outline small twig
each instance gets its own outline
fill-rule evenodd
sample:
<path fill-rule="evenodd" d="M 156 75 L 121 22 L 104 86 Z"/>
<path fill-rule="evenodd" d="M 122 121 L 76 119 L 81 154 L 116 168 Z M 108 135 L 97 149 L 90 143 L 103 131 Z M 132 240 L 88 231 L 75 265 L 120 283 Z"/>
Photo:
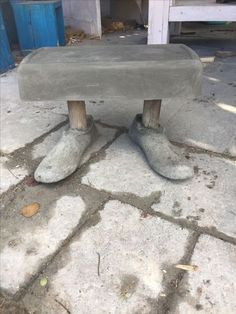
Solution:
<path fill-rule="evenodd" d="M 9 172 L 17 179 L 19 179 L 19 177 L 14 174 L 8 167 L 6 167 Z"/>
<path fill-rule="evenodd" d="M 4 299 L 3 299 L 0 305 L 0 308 L 2 308 L 6 300 Z"/>
<path fill-rule="evenodd" d="M 100 276 L 100 261 L 101 257 L 100 259 L 100 253 L 97 252 L 98 258 L 97 271 L 97 275 Z"/>
<path fill-rule="evenodd" d="M 64 305 L 59 301 L 56 299 L 55 300 L 59 305 L 63 307 L 68 314 L 72 314 L 71 313 L 65 306 L 66 305 Z"/>

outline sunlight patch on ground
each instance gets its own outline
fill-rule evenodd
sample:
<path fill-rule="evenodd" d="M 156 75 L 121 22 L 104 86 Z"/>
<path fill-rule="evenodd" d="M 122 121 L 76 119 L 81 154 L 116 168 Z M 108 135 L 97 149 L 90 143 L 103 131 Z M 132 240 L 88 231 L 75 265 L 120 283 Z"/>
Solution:
<path fill-rule="evenodd" d="M 232 113 L 236 114 L 236 107 L 226 104 L 222 103 L 217 103 L 217 106 L 224 110 L 225 110 Z"/>

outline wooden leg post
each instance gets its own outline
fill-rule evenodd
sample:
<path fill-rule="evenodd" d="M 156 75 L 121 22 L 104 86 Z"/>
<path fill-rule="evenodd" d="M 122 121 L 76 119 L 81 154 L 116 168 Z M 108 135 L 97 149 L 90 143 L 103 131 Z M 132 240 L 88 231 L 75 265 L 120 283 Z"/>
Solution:
<path fill-rule="evenodd" d="M 161 100 L 145 100 L 144 103 L 143 111 L 142 120 L 143 125 L 148 128 L 157 129 L 159 126 L 159 121 L 161 105 Z"/>
<path fill-rule="evenodd" d="M 71 128 L 80 129 L 86 129 L 87 127 L 86 109 L 84 101 L 68 101 L 68 106 L 69 116 L 70 126 Z"/>

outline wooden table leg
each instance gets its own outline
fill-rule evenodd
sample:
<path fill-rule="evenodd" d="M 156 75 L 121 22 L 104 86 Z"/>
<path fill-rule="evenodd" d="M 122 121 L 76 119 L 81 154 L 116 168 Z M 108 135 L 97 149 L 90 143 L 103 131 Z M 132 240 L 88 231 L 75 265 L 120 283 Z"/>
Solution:
<path fill-rule="evenodd" d="M 80 129 L 86 129 L 87 127 L 86 109 L 85 105 L 86 106 L 84 101 L 69 101 L 67 102 L 68 106 L 69 116 L 70 126 L 71 128 Z"/>
<path fill-rule="evenodd" d="M 157 129 L 159 126 L 159 121 L 161 106 L 161 100 L 145 100 L 144 103 L 143 111 L 142 120 L 143 125 L 148 128 Z"/>

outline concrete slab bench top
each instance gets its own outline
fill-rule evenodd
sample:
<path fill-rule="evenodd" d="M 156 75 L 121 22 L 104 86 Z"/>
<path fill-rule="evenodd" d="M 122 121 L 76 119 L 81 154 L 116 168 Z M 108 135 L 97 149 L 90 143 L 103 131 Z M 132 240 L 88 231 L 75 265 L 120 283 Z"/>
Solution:
<path fill-rule="evenodd" d="M 178 96 L 196 96 L 200 93 L 202 70 L 202 64 L 196 53 L 186 46 L 179 44 L 163 45 L 95 46 L 40 48 L 26 57 L 21 63 L 18 70 L 19 74 L 19 85 L 21 99 L 27 101 L 85 100 L 100 99 L 119 99 L 123 100 L 128 99 L 143 99 L 147 100 L 168 98 Z"/>

